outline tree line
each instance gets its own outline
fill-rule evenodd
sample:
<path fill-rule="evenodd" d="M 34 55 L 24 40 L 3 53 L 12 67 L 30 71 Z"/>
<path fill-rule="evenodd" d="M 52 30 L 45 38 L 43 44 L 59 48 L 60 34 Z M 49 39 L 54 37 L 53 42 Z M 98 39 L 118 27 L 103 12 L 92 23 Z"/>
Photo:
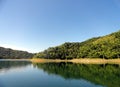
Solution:
<path fill-rule="evenodd" d="M 42 51 L 44 52 L 40 52 L 33 56 L 36 58 L 40 58 L 55 59 L 66 59 L 81 58 L 103 58 L 107 59 L 114 58 L 119 58 L 120 56 L 120 31 L 117 32 L 115 32 L 105 36 L 101 37 L 92 38 L 82 42 L 67 42 L 59 46 L 53 47 L 47 48 L 49 49 Z"/>

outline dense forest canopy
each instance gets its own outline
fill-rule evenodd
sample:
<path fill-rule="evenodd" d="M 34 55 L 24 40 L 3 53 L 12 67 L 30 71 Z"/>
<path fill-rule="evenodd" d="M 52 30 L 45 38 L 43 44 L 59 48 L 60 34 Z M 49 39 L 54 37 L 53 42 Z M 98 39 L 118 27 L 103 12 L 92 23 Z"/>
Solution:
<path fill-rule="evenodd" d="M 19 59 L 28 58 L 32 58 L 33 56 L 33 54 L 31 53 L 29 53 L 25 51 L 14 50 L 7 48 L 0 47 L 0 59 Z"/>
<path fill-rule="evenodd" d="M 83 42 L 72 42 L 74 43 L 67 42 L 59 46 L 53 47 L 51 47 L 46 50 L 45 50 L 42 52 L 37 53 L 34 57 L 36 58 L 40 58 L 55 59 L 65 59 L 80 58 L 103 58 L 107 59 L 114 58 L 119 58 L 120 56 L 120 31 L 116 32 L 115 32 L 111 34 L 101 37 L 92 38 Z"/>

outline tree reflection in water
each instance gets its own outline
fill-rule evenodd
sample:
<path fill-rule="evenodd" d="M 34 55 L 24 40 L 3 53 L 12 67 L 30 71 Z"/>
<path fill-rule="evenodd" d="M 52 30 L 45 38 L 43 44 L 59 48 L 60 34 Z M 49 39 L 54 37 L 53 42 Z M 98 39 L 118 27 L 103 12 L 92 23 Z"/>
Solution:
<path fill-rule="evenodd" d="M 100 64 L 102 65 L 94 64 L 78 64 L 68 63 L 63 62 L 59 63 L 37 63 L 33 65 L 36 66 L 41 69 L 42 69 L 49 74 L 52 74 L 59 75 L 64 78 L 67 79 L 84 79 L 92 82 L 96 84 L 105 86 L 110 87 L 119 87 L 120 85 L 120 65 L 114 64 L 102 64 L 104 65 Z"/>

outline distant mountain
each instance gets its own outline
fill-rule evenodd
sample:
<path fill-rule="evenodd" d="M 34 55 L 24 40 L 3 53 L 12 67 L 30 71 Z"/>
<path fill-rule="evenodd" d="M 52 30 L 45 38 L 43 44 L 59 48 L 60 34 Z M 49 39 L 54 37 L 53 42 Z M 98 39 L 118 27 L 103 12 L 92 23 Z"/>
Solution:
<path fill-rule="evenodd" d="M 33 56 L 33 54 L 31 53 L 25 52 L 27 51 L 14 50 L 13 50 L 9 48 L 0 47 L 0 59 L 21 59 L 26 58 L 24 59 L 28 58 L 32 58 Z"/>
<path fill-rule="evenodd" d="M 73 43 L 68 42 L 63 44 L 59 46 L 53 47 L 51 47 L 46 50 L 42 52 L 37 53 L 34 57 L 39 58 L 55 59 L 65 59 L 80 58 L 104 58 L 108 59 L 113 58 L 119 58 L 120 56 L 120 31 L 116 32 L 115 32 L 105 36 L 101 37 L 92 38 L 83 42 L 75 42 L 77 43 L 73 42 Z"/>

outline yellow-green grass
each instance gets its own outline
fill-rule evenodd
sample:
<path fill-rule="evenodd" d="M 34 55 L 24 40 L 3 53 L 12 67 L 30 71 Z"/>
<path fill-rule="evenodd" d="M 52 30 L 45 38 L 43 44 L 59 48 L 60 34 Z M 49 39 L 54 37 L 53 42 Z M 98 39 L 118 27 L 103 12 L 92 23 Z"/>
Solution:
<path fill-rule="evenodd" d="M 37 58 L 33 58 L 32 60 L 31 58 L 31 62 L 36 63 L 41 63 L 54 62 L 70 62 L 75 63 L 88 64 L 107 64 L 105 63 L 112 64 L 120 64 L 120 59 L 107 59 L 93 58 L 86 58 L 82 59 L 84 58 L 74 59 L 68 60 L 54 59 L 44 59 L 40 58 L 40 59 Z"/>

